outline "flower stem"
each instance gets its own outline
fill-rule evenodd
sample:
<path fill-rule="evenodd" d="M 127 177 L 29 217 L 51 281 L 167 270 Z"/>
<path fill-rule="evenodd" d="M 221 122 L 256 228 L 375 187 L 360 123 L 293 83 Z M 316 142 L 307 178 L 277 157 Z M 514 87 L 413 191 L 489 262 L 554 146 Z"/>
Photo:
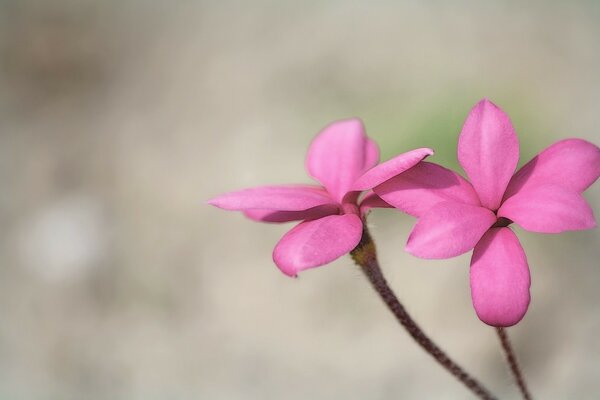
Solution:
<path fill-rule="evenodd" d="M 469 375 L 457 364 L 446 355 L 421 329 L 408 313 L 388 284 L 380 268 L 376 255 L 375 245 L 365 225 L 361 240 L 357 247 L 350 253 L 356 264 L 359 265 L 375 290 L 399 322 L 419 345 L 450 373 L 461 382 L 479 398 L 486 400 L 495 400 L 495 397 L 476 380 Z"/>
<path fill-rule="evenodd" d="M 521 392 L 522 396 L 524 400 L 531 400 L 532 398 L 530 394 L 513 350 L 506 332 L 503 328 L 499 327 L 496 330 L 499 337 L 509 365 L 514 378 Z"/>

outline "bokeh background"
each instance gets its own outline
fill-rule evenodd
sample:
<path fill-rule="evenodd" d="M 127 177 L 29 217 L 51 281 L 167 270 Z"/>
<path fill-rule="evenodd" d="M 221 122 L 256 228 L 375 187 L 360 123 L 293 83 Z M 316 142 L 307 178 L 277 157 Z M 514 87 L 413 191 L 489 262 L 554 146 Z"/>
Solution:
<path fill-rule="evenodd" d="M 0 399 L 468 399 L 471 395 L 415 346 L 394 321 L 348 257 L 289 280 L 271 262 L 272 247 L 289 226 L 254 224 L 242 216 L 208 207 L 206 199 L 225 191 L 268 183 L 310 182 L 304 171 L 304 155 L 311 138 L 330 121 L 355 116 L 363 118 L 370 135 L 381 145 L 383 160 L 414 147 L 430 146 L 438 150 L 433 160 L 456 168 L 456 139 L 469 108 L 484 96 L 493 100 L 511 115 L 521 143 L 521 164 L 559 138 L 578 136 L 600 144 L 600 3 L 592 1 L 475 2 L 459 1 L 308 2 L 1 0 L 0 9 Z M 532 234 L 516 228 L 529 257 L 532 276 L 532 302 L 525 320 L 509 331 L 534 395 L 541 399 L 597 399 L 600 393 L 599 230 L 553 235 Z M 386 275 L 412 314 L 441 346 L 503 399 L 518 399 L 493 330 L 478 321 L 472 309 L 468 285 L 469 254 L 445 261 L 417 260 L 402 250 L 414 219 L 390 210 L 376 210 L 369 219 Z M 585 193 L 596 212 L 600 214 L 600 184 Z"/>

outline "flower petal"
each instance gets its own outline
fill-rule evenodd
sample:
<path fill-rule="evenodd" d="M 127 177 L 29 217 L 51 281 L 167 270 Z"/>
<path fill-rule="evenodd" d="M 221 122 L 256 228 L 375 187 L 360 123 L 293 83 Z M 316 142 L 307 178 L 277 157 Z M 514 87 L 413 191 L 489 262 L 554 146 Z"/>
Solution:
<path fill-rule="evenodd" d="M 482 238 L 474 250 L 471 262 L 470 275 L 471 294 L 474 307 L 479 318 L 486 324 L 498 327 L 505 327 L 514 325 L 520 321 L 527 311 L 530 300 L 530 274 L 526 256 L 516 235 L 507 227 L 490 229 Z"/>
<path fill-rule="evenodd" d="M 505 190 L 518 162 L 519 154 L 519 148 L 518 141 L 509 117 L 500 108 L 485 98 L 472 109 L 465 122 L 460 135 L 458 145 L 458 158 L 461 165 L 466 172 L 479 196 L 482 205 L 492 210 L 496 210 L 500 205 Z"/>
<path fill-rule="evenodd" d="M 451 201 L 480 206 L 479 199 L 471 184 L 458 174 L 434 163 L 422 162 L 412 168 L 378 186 L 373 190 L 388 203 L 404 212 L 417 217 L 421 216 L 437 203 L 444 201 Z"/>
<path fill-rule="evenodd" d="M 264 209 L 278 211 L 302 211 L 310 209 L 317 206 L 336 204 L 334 201 L 324 189 L 318 186 L 308 185 L 282 185 L 278 186 L 264 186 L 226 193 L 209 200 L 208 203 L 217 207 L 227 210 L 237 210 Z"/>
<path fill-rule="evenodd" d="M 352 190 L 361 191 L 371 189 L 400 174 L 401 174 L 416 165 L 427 156 L 434 154 L 433 150 L 428 148 L 420 148 L 399 155 L 391 159 L 372 168 L 362 175 L 352 186 Z"/>
<path fill-rule="evenodd" d="M 273 260 L 285 275 L 296 276 L 298 272 L 326 264 L 348 253 L 356 247 L 361 239 L 363 226 L 360 218 L 352 213 L 344 215 L 333 215 L 311 221 L 302 222 L 283 236 L 276 246 L 273 253 Z"/>
<path fill-rule="evenodd" d="M 498 216 L 508 218 L 529 231 L 545 233 L 556 233 L 573 230 L 582 230 L 594 228 L 596 224 L 592 209 L 580 193 L 555 185 L 544 185 L 521 190 L 504 202 L 498 212 Z"/>
<path fill-rule="evenodd" d="M 555 143 L 545 149 L 520 169 L 511 179 L 504 197 L 506 199 L 523 189 L 544 184 L 555 184 L 576 192 L 583 192 L 600 177 L 600 148 L 593 144 L 581 139 L 566 139 Z"/>
<path fill-rule="evenodd" d="M 409 237 L 406 248 L 408 252 L 420 258 L 435 259 L 450 258 L 464 253 L 472 249 L 483 235 L 496 221 L 494 213 L 483 207 L 448 201 L 439 203 L 434 206 L 418 220 Z"/>
<path fill-rule="evenodd" d="M 258 222 L 277 223 L 302 220 L 311 220 L 321 218 L 328 215 L 337 214 L 339 211 L 339 206 L 332 204 L 324 204 L 326 205 L 317 206 L 307 210 L 299 211 L 278 211 L 263 209 L 252 209 L 243 211 L 244 215 L 253 220 Z"/>
<path fill-rule="evenodd" d="M 373 208 L 392 208 L 392 206 L 383 200 L 377 195 L 373 191 L 369 191 L 363 198 L 360 203 L 359 207 L 361 216 L 363 216 L 367 213 Z"/>
<path fill-rule="evenodd" d="M 325 128 L 311 143 L 306 160 L 306 165 L 310 175 L 324 185 L 336 201 L 342 202 L 343 197 L 350 189 L 355 180 L 376 162 L 374 142 L 368 140 L 362 122 L 358 119 L 349 119 L 333 123 Z"/>
<path fill-rule="evenodd" d="M 369 138 L 367 138 L 366 158 L 365 167 L 365 171 L 373 167 L 379 163 L 380 153 L 379 148 L 376 142 Z"/>

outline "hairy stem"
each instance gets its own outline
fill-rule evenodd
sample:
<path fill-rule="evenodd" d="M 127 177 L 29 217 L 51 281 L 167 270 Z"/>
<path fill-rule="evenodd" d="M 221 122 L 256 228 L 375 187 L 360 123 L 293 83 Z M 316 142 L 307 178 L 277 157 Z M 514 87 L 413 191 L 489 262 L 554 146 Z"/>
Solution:
<path fill-rule="evenodd" d="M 496 330 L 500 340 L 513 376 L 521 392 L 523 399 L 528 400 L 532 399 L 521 371 L 514 352 L 511 345 L 507 334 L 505 329 L 498 327 Z"/>
<path fill-rule="evenodd" d="M 408 313 L 389 286 L 380 268 L 376 255 L 375 245 L 365 225 L 361 240 L 359 244 L 350 254 L 357 265 L 359 265 L 375 290 L 399 322 L 416 342 L 440 364 L 449 372 L 461 382 L 479 398 L 487 400 L 495 400 L 496 398 L 476 380 L 469 375 L 457 364 L 446 355 L 421 329 Z"/>

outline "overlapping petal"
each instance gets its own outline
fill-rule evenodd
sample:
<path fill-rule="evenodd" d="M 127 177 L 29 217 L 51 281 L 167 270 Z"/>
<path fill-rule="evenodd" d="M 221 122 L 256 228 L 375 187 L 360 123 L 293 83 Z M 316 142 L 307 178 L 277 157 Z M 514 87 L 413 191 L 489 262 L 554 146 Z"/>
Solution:
<path fill-rule="evenodd" d="M 432 259 L 450 258 L 464 253 L 472 249 L 483 235 L 496 221 L 494 213 L 484 207 L 448 201 L 439 203 L 434 206 L 418 220 L 409 237 L 406 248 L 408 252 L 418 257 Z"/>
<path fill-rule="evenodd" d="M 363 216 L 369 211 L 373 208 L 392 208 L 394 207 L 383 200 L 376 194 L 370 190 L 364 197 L 361 201 L 359 207 L 361 216 Z"/>
<path fill-rule="evenodd" d="M 473 305 L 479 318 L 486 324 L 498 327 L 512 326 L 520 321 L 526 313 L 530 300 L 530 274 L 526 256 L 516 236 L 508 227 L 490 229 L 481 239 L 474 250 L 471 262 L 470 281 Z"/>
<path fill-rule="evenodd" d="M 277 211 L 265 209 L 252 209 L 243 211 L 246 216 L 251 219 L 258 222 L 277 223 L 304 220 L 311 220 L 323 217 L 325 216 L 339 213 L 339 206 L 331 204 L 324 204 L 326 205 L 317 206 L 307 210 L 299 211 Z"/>
<path fill-rule="evenodd" d="M 362 221 L 357 215 L 351 214 L 344 215 L 332 215 L 311 221 L 302 222 L 283 236 L 276 246 L 273 253 L 273 259 L 276 264 L 286 275 L 295 276 L 301 271 L 328 263 L 346 254 L 355 248 L 358 244 L 362 235 Z"/>
<path fill-rule="evenodd" d="M 519 191 L 541 185 L 554 184 L 573 191 L 582 192 L 597 180 L 600 175 L 600 148 L 590 142 L 580 139 L 566 139 L 555 143 L 545 149 L 520 169 L 512 178 L 507 188 L 504 198 L 507 199 Z"/>
<path fill-rule="evenodd" d="M 360 119 L 349 119 L 336 122 L 326 127 L 311 143 L 306 160 L 306 164 L 309 174 L 323 184 L 334 199 L 340 202 L 356 180 L 360 176 L 368 169 L 377 163 L 378 151 L 376 145 L 366 137 L 364 127 Z"/>
<path fill-rule="evenodd" d="M 511 122 L 507 114 L 487 99 L 483 99 L 472 109 L 465 122 L 459 138 L 458 147 L 458 158 L 461 165 L 466 172 L 479 196 L 482 205 L 492 210 L 497 210 L 500 204 L 509 181 L 514 172 L 518 162 L 519 154 L 519 145 Z"/>
<path fill-rule="evenodd" d="M 263 209 L 279 211 L 302 211 L 323 205 L 331 205 L 336 203 L 324 189 L 318 186 L 310 185 L 279 185 L 277 186 L 264 186 L 226 193 L 209 200 L 208 203 L 214 206 L 227 210 L 242 210 Z"/>
<path fill-rule="evenodd" d="M 471 184 L 458 174 L 435 163 L 421 162 L 405 172 L 375 187 L 374 191 L 388 203 L 404 212 L 417 217 L 421 216 L 436 204 L 445 201 L 451 201 L 480 206 L 479 199 Z"/>
<path fill-rule="evenodd" d="M 580 193 L 555 185 L 542 185 L 521 190 L 504 202 L 498 212 L 498 216 L 508 218 L 529 231 L 545 233 L 557 233 L 565 231 L 590 229 L 596 226 L 595 220 L 592 209 Z"/>
<path fill-rule="evenodd" d="M 432 149 L 426 148 L 420 148 L 399 155 L 391 159 L 372 168 L 363 174 L 352 186 L 352 190 L 361 191 L 371 189 L 404 172 L 416 165 L 426 157 L 434 153 Z"/>

